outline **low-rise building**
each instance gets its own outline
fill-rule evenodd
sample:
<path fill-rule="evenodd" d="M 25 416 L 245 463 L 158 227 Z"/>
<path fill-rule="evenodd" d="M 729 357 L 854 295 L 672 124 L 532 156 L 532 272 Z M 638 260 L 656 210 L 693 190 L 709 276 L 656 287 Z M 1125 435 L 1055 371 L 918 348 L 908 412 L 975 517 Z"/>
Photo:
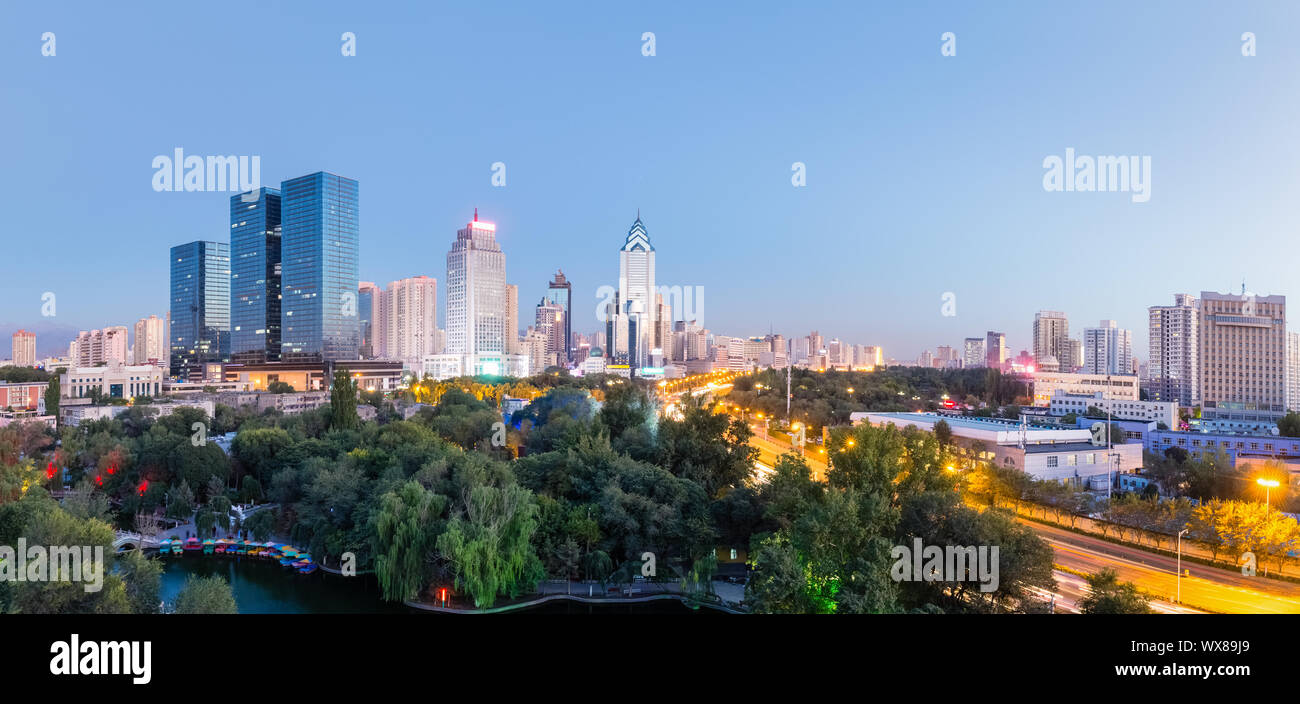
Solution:
<path fill-rule="evenodd" d="M 940 420 L 946 422 L 952 431 L 954 441 L 963 453 L 999 466 L 1018 469 L 1037 479 L 1049 479 L 1095 488 L 1100 484 L 1103 489 L 1109 472 L 1130 473 L 1143 466 L 1142 444 L 1118 442 L 1111 447 L 1092 444 L 1092 434 L 1089 429 L 1034 425 L 1022 421 L 928 413 L 851 413 L 853 423 L 867 422 L 877 426 L 894 425 L 900 428 L 915 426 L 922 431 L 931 431 Z"/>
<path fill-rule="evenodd" d="M 1032 385 L 1032 404 L 1038 406 L 1049 406 L 1052 398 L 1058 391 L 1073 394 L 1091 394 L 1101 392 L 1106 399 L 1136 401 L 1140 399 L 1140 383 L 1138 376 L 1095 374 L 1082 374 L 1039 371 L 1023 375 Z"/>
<path fill-rule="evenodd" d="M 181 401 L 173 401 L 133 406 L 125 405 L 92 405 L 84 403 L 61 404 L 59 410 L 60 422 L 66 425 L 76 426 L 83 422 L 113 418 L 125 413 L 132 407 L 142 408 L 156 418 L 169 415 L 183 408 L 193 408 L 203 411 L 209 418 L 213 416 L 215 409 L 213 401 L 209 399 L 188 399 Z"/>
<path fill-rule="evenodd" d="M 90 397 L 93 389 L 98 389 L 101 395 L 113 398 L 130 399 L 141 396 L 157 396 L 161 394 L 164 375 L 162 368 L 154 365 L 129 365 L 115 361 L 102 366 L 79 367 L 69 368 L 60 376 L 60 388 L 61 398 L 73 399 Z"/>
<path fill-rule="evenodd" d="M 1063 389 L 1057 388 L 1050 400 L 1049 407 L 1052 415 L 1085 414 L 1090 407 L 1119 419 L 1160 422 L 1170 429 L 1178 427 L 1178 406 L 1174 402 L 1121 399 L 1109 399 L 1100 391 L 1086 394 L 1082 393 L 1071 393 Z"/>
<path fill-rule="evenodd" d="M 49 382 L 0 382 L 0 410 L 21 411 L 44 411 L 44 395 Z"/>

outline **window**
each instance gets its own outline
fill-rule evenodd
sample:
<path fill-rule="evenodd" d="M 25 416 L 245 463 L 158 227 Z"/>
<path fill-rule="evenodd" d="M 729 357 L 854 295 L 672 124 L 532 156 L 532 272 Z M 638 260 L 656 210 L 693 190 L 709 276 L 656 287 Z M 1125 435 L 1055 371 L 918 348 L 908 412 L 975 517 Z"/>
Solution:
<path fill-rule="evenodd" d="M 1046 466 L 1050 468 L 1058 467 L 1058 463 L 1059 459 L 1057 456 L 1048 456 L 1046 459 Z"/>

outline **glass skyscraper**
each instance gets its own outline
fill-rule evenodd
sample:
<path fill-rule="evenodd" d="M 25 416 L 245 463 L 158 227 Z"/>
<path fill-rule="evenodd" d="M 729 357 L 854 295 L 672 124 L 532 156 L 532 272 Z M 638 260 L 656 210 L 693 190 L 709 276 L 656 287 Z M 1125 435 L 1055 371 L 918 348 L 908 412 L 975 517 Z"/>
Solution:
<path fill-rule="evenodd" d="M 204 363 L 229 361 L 230 351 L 230 247 L 223 242 L 196 241 L 170 248 L 170 256 L 170 316 L 171 320 L 169 346 L 171 374 L 178 379 L 201 377 Z"/>
<path fill-rule="evenodd" d="M 282 224 L 281 252 L 282 276 L 281 359 L 285 362 L 351 360 L 359 358 L 360 333 L 358 291 L 359 272 L 358 182 L 331 173 L 318 172 L 281 182 Z"/>
<path fill-rule="evenodd" d="M 557 271 L 554 279 L 549 283 L 546 298 L 548 302 L 558 305 L 563 309 L 563 330 L 562 335 L 563 339 L 562 348 L 559 352 L 560 361 L 567 362 L 572 361 L 571 351 L 573 346 L 571 325 L 572 291 L 572 285 L 561 271 Z"/>
<path fill-rule="evenodd" d="M 230 197 L 230 225 L 231 276 L 230 287 L 231 343 L 231 360 L 235 362 L 255 363 L 279 360 L 281 351 L 281 198 L 279 189 L 263 188 Z"/>

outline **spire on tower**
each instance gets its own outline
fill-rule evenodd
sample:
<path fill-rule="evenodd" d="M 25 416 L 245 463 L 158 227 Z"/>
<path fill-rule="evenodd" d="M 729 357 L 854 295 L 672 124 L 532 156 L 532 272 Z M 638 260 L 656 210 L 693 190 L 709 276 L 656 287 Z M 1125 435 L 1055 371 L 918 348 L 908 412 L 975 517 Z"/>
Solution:
<path fill-rule="evenodd" d="M 474 212 L 473 221 L 477 222 L 478 218 L 477 207 L 474 208 Z"/>

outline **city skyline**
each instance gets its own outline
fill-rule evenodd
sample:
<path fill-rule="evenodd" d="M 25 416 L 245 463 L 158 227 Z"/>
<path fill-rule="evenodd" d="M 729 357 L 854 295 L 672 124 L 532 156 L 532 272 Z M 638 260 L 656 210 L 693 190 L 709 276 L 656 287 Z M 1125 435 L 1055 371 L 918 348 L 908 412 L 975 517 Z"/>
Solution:
<path fill-rule="evenodd" d="M 991 330 L 1004 331 L 1010 352 L 1032 348 L 1029 322 L 1037 309 L 1060 310 L 1076 321 L 1112 320 L 1135 333 L 1134 350 L 1147 357 L 1146 310 L 1179 292 L 1236 291 L 1242 279 L 1258 294 L 1293 294 L 1284 257 L 1254 257 L 1262 246 L 1286 251 L 1295 223 L 1282 198 L 1298 181 L 1287 165 L 1300 145 L 1287 124 L 1295 81 L 1285 70 L 1300 54 L 1267 32 L 1297 14 L 1295 8 L 1212 9 L 1194 18 L 1113 3 L 1071 18 L 1077 42 L 1127 49 L 1095 57 L 1062 53 L 1048 30 L 1060 20 L 1039 7 L 1005 18 L 974 8 L 809 10 L 786 22 L 736 29 L 724 9 L 612 10 L 596 15 L 563 8 L 468 9 L 446 19 L 413 5 L 401 26 L 357 20 L 343 5 L 324 4 L 308 19 L 271 7 L 254 26 L 218 10 L 182 8 L 169 18 L 134 20 L 149 41 L 124 41 L 108 8 L 17 9 L 1 52 L 19 68 L 2 79 L 16 95 L 58 96 L 60 110 L 14 111 L 15 130 L 32 136 L 12 149 L 28 171 L 0 176 L 7 193 L 34 206 L 14 213 L 13 231 L 45 233 L 71 251 L 58 281 L 39 274 L 40 248 L 16 251 L 14 296 L 0 307 L 3 331 L 58 325 L 66 335 L 166 312 L 166 274 L 161 258 L 137 256 L 188 240 L 225 240 L 229 193 L 157 193 L 149 188 L 150 158 L 182 146 L 186 153 L 260 155 L 263 186 L 318 168 L 367 184 L 359 277 L 377 282 L 439 273 L 435 242 L 476 206 L 500 225 L 523 301 L 535 300 L 559 267 L 575 282 L 573 331 L 595 331 L 596 290 L 615 283 L 600 245 L 640 206 L 660 248 L 680 254 L 659 267 L 660 283 L 710 289 L 707 327 L 743 336 L 773 329 L 791 338 L 815 329 L 856 344 L 879 345 L 899 360 Z M 1049 193 L 1041 187 L 1044 156 L 1081 152 L 1150 155 L 1151 200 L 1139 204 L 1122 194 Z M 1152 239 L 1176 242 L 1172 266 L 1153 277 L 1140 257 L 1115 257 L 1106 271 L 1110 282 L 1085 297 L 1052 288 L 1058 255 Z M 328 105 L 317 126 L 296 121 L 231 121 L 207 87 L 269 67 L 302 76 L 303 86 L 252 85 L 240 100 Z M 399 66 L 457 66 L 438 75 L 436 97 L 414 97 L 396 88 Z M 898 67 L 895 76 L 864 76 L 859 90 L 831 80 L 834 70 L 879 55 Z M 487 39 L 493 49 L 466 61 L 427 36 Z M 1036 251 L 1052 265 L 1009 269 L 1017 285 L 996 282 L 1007 252 Z M 492 108 L 458 116 L 441 106 L 458 94 L 488 94 Z M 156 83 L 173 85 L 161 122 L 138 114 Z M 602 94 L 598 112 L 624 115 L 618 123 L 572 114 L 565 105 Z M 792 268 L 776 284 L 772 262 L 793 250 L 816 264 Z M 131 222 L 133 247 L 90 249 L 118 232 L 114 222 Z M 59 55 L 45 58 L 31 47 L 45 29 L 59 32 Z M 222 62 L 156 62 L 158 54 L 227 56 Z M 939 56 L 940 34 L 951 29 L 959 36 L 957 56 Z M 1197 256 L 1227 235 L 1254 245 Z M 100 272 L 130 270 L 124 286 L 98 286 Z M 1242 57 L 1239 35 L 1259 33 L 1259 55 Z M 342 31 L 357 33 L 357 56 L 338 55 Z M 209 26 L 207 36 L 178 36 L 170 22 Z M 78 130 L 73 120 L 88 112 L 102 117 L 100 130 Z M 58 295 L 58 316 L 41 318 L 41 296 Z M 642 31 L 658 34 L 656 56 L 640 54 Z M 807 186 L 791 186 L 793 162 L 807 164 Z M 747 116 L 724 130 L 700 115 Z M 956 295 L 956 316 L 939 314 L 946 291 Z M 143 66 L 153 71 L 150 82 L 120 81 Z M 505 165 L 506 186 L 491 185 L 496 162 Z M 811 32 L 822 38 L 815 49 L 791 40 Z M 373 129 L 373 105 L 385 110 L 386 128 Z M 325 86 L 344 91 L 345 99 L 314 97 Z M 847 294 L 861 302 L 848 316 L 839 303 Z M 64 166 L 94 164 L 94 180 Z M 51 201 L 69 192 L 78 196 L 69 208 Z M 731 85 L 702 75 L 745 75 Z M 957 115 L 962 129 L 935 135 Z M 522 112 L 538 118 L 523 127 L 512 117 Z M 907 105 L 902 111 L 874 111 L 877 104 Z M 1152 67 L 1118 84 L 1134 65 Z"/>

